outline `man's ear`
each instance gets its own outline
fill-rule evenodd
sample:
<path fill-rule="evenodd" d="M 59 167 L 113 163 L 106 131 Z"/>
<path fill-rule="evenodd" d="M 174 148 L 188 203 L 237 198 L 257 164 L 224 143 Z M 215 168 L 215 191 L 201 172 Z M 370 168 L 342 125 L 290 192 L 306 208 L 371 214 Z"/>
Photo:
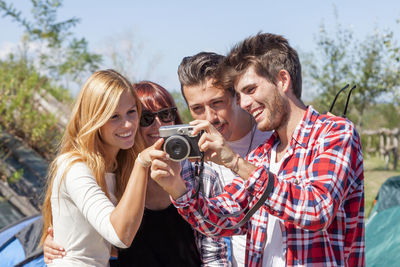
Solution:
<path fill-rule="evenodd" d="M 285 70 L 283 69 L 279 71 L 277 77 L 277 81 L 276 79 L 277 84 L 282 91 L 283 93 L 287 93 L 288 91 L 291 87 L 291 79 L 290 74 Z"/>

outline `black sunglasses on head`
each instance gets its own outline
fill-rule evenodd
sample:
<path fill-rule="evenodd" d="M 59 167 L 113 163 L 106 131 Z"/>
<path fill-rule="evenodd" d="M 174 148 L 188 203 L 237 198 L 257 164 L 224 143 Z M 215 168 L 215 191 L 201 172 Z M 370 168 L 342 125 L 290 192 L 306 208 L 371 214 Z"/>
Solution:
<path fill-rule="evenodd" d="M 143 110 L 140 120 L 140 126 L 143 127 L 147 127 L 153 124 L 154 121 L 156 116 L 162 121 L 162 122 L 167 123 L 174 121 L 176 117 L 177 108 L 175 107 L 171 107 L 173 108 L 167 108 L 160 110 L 156 112 L 152 112 L 148 110 Z"/>

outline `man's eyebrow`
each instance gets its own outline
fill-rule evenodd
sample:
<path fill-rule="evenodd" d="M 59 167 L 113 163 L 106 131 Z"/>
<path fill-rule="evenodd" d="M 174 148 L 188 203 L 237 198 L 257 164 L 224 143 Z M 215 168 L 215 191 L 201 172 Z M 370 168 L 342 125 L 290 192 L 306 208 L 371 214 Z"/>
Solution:
<path fill-rule="evenodd" d="M 202 106 L 199 104 L 193 104 L 188 106 L 190 107 L 188 108 L 192 108 Z"/>
<path fill-rule="evenodd" d="M 222 96 L 214 98 L 211 99 L 210 102 L 212 101 L 221 100 L 225 98 L 225 95 L 222 95 Z"/>
<path fill-rule="evenodd" d="M 252 87 L 255 87 L 256 85 L 256 83 L 252 83 L 247 85 L 246 85 L 238 90 L 239 91 L 243 91 Z"/>

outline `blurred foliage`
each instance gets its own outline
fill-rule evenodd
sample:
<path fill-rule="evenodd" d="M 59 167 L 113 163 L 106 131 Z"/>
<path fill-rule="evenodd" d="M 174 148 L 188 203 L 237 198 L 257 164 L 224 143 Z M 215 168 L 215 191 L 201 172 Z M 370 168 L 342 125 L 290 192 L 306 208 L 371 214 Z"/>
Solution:
<path fill-rule="evenodd" d="M 399 48 L 395 42 L 393 32 L 385 30 L 381 32 L 377 29 L 363 40 L 357 40 L 352 31 L 337 24 L 335 33 L 329 33 L 323 24 L 317 39 L 317 50 L 312 54 L 305 54 L 304 71 L 305 79 L 310 87 L 315 89 L 314 98 L 311 104 L 321 111 L 328 111 L 337 92 L 349 82 L 350 87 L 340 95 L 332 112 L 338 115 L 342 115 L 349 89 L 354 85 L 358 86 L 352 93 L 347 115 L 359 128 L 371 128 L 371 126 L 384 125 L 388 127 L 399 126 L 398 115 L 398 103 L 393 96 L 398 94 L 400 78 Z"/>
<path fill-rule="evenodd" d="M 137 76 L 139 71 L 144 68 L 143 64 L 139 63 L 141 57 L 143 53 L 144 45 L 141 41 L 137 39 L 132 31 L 128 31 L 121 33 L 115 33 L 111 36 L 107 36 L 104 43 L 105 47 L 102 52 L 103 57 L 106 62 L 110 62 L 110 65 L 117 71 L 126 77 L 132 82 L 136 82 L 140 79 Z M 153 67 L 150 71 L 154 71 Z"/>
<path fill-rule="evenodd" d="M 76 16 L 62 21 L 57 20 L 57 14 L 62 5 L 62 0 L 29 0 L 32 7 L 30 14 L 26 17 L 14 6 L 13 2 L 0 0 L 0 14 L 10 18 L 25 30 L 19 47 L 5 59 L 0 61 L 0 129 L 19 137 L 46 158 L 50 159 L 54 156 L 56 148 L 62 133 L 62 129 L 58 124 L 58 114 L 51 114 L 43 110 L 39 104 L 39 100 L 45 99 L 50 95 L 54 96 L 57 100 L 63 103 L 68 103 L 72 102 L 70 91 L 66 89 L 72 81 L 81 84 L 81 78 L 98 69 L 101 59 L 100 55 L 88 51 L 88 43 L 85 38 L 77 38 L 72 30 L 80 21 Z"/>
<path fill-rule="evenodd" d="M 56 86 L 52 85 L 47 77 L 40 75 L 34 66 L 30 63 L 22 59 L 14 59 L 11 54 L 8 59 L 0 61 L 0 129 L 4 130 L 23 139 L 29 145 L 48 159 L 54 155 L 55 149 L 57 143 L 61 135 L 61 131 L 57 125 L 57 121 L 56 114 L 51 114 L 41 111 L 37 102 L 35 96 L 40 96 L 45 97 L 48 93 L 59 98 L 63 98 L 63 102 L 68 101 L 67 90 Z"/>
<path fill-rule="evenodd" d="M 5 181 L 7 181 L 7 178 L 11 175 L 7 175 L 7 166 L 5 162 L 6 159 L 10 156 L 11 152 L 11 151 L 4 146 L 3 142 L 0 142 L 0 180 Z M 1 131 L 1 127 L 0 129 Z"/>
<path fill-rule="evenodd" d="M 32 7 L 31 11 L 32 19 L 30 20 L 23 16 L 21 12 L 15 8 L 11 1 L 6 1 L 0 0 L 0 14 L 2 13 L 4 17 L 9 17 L 19 25 L 23 27 L 25 32 L 22 41 L 22 57 L 31 58 L 41 72 L 46 74 L 58 82 L 64 80 L 67 85 L 71 80 L 80 83 L 82 77 L 86 77 L 88 72 L 92 72 L 98 69 L 98 66 L 101 61 L 101 55 L 88 52 L 88 43 L 85 38 L 77 38 L 71 30 L 81 21 L 75 17 L 61 21 L 57 21 L 57 13 L 62 4 L 62 0 L 31 0 Z"/>
<path fill-rule="evenodd" d="M 188 123 L 193 120 L 193 117 L 192 117 L 185 101 L 180 91 L 178 92 L 176 91 L 171 93 L 178 108 L 179 113 L 183 122 L 184 123 Z"/>
<path fill-rule="evenodd" d="M 366 121 L 363 128 L 372 130 L 376 130 L 380 128 L 387 128 L 389 129 L 400 128 L 400 110 L 398 106 L 391 103 L 378 103 L 371 105 L 369 109 L 365 111 L 363 120 Z"/>
<path fill-rule="evenodd" d="M 20 170 L 15 171 L 11 176 L 7 178 L 7 181 L 9 184 L 16 183 L 23 177 L 24 171 L 23 169 L 18 169 Z"/>

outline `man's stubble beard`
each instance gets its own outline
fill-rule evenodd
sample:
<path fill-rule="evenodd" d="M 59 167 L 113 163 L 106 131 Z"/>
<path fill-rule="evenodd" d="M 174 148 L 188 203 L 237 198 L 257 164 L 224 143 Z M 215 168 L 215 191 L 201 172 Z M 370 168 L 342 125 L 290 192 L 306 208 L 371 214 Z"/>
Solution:
<path fill-rule="evenodd" d="M 279 94 L 278 89 L 275 89 L 274 92 L 272 100 L 265 103 L 265 107 L 269 112 L 270 117 L 265 119 L 268 119 L 269 123 L 260 129 L 262 131 L 268 131 L 277 130 L 281 128 L 286 125 L 287 125 L 289 113 L 289 105 L 288 100 L 281 95 Z"/>

